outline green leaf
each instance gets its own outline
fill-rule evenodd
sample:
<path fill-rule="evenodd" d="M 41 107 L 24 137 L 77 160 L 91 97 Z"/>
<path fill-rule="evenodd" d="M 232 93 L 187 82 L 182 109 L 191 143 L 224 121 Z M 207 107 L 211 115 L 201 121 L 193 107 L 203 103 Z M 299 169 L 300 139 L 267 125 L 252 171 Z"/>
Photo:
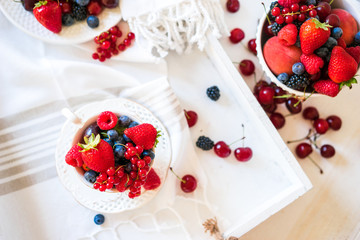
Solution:
<path fill-rule="evenodd" d="M 161 135 L 162 137 L 160 129 L 158 132 L 157 130 L 157 134 L 156 139 L 154 144 L 154 148 L 156 148 L 157 144 L 159 143 L 159 139 L 158 139 Z"/>
<path fill-rule="evenodd" d="M 79 145 L 83 150 L 80 151 L 83 152 L 87 151 L 91 149 L 96 149 L 97 146 L 100 142 L 101 141 L 100 134 L 99 134 L 95 137 L 93 133 L 88 140 L 85 136 L 84 139 L 86 144 L 82 144 L 78 143 L 78 147 Z"/>
<path fill-rule="evenodd" d="M 341 82 L 339 86 L 340 91 L 342 88 L 342 87 L 346 86 L 350 88 L 350 89 L 352 88 L 352 84 L 356 84 L 358 83 L 356 79 L 354 78 L 351 79 L 347 81 Z"/>
<path fill-rule="evenodd" d="M 40 1 L 36 3 L 35 4 L 33 9 L 34 9 L 45 5 L 49 2 L 45 0 L 46 1 Z"/>
<path fill-rule="evenodd" d="M 312 21 L 313 22 L 315 23 L 315 27 L 318 28 L 320 28 L 326 31 L 328 31 L 330 27 L 331 29 L 332 27 L 332 26 L 326 23 L 321 23 L 317 18 L 313 18 Z"/>
<path fill-rule="evenodd" d="M 100 132 L 101 136 L 105 138 L 108 138 L 108 134 L 105 132 Z"/>

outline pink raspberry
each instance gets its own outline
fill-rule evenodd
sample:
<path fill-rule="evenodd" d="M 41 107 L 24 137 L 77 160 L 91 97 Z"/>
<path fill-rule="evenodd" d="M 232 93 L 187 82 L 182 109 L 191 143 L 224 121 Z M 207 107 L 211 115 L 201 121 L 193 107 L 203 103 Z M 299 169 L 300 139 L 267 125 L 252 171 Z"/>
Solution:
<path fill-rule="evenodd" d="M 117 116 L 113 113 L 109 111 L 105 111 L 101 113 L 100 113 L 99 117 L 98 115 L 97 123 L 101 130 L 108 130 L 114 128 L 116 125 L 118 120 Z"/>
<path fill-rule="evenodd" d="M 300 57 L 301 64 L 302 62 L 304 66 L 306 71 L 310 74 L 312 75 L 317 74 L 324 65 L 324 62 L 321 57 L 318 56 L 314 54 L 307 55 L 303 54 Z"/>
<path fill-rule="evenodd" d="M 281 43 L 285 46 L 291 46 L 295 44 L 297 40 L 298 32 L 297 28 L 295 24 L 288 24 L 281 29 L 278 34 L 278 37 Z"/>
<path fill-rule="evenodd" d="M 65 157 L 65 159 L 66 163 L 74 167 L 81 167 L 83 164 L 82 155 L 80 151 L 82 149 L 80 146 L 76 145 L 74 145 L 68 152 Z"/>

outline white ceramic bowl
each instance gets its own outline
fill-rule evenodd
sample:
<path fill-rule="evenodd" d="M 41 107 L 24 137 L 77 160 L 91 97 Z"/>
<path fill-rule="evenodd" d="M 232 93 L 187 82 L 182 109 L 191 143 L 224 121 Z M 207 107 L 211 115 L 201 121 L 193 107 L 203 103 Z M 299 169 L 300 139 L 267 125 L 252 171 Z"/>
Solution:
<path fill-rule="evenodd" d="M 270 79 L 273 82 L 291 94 L 299 96 L 304 96 L 304 92 L 292 89 L 280 82 L 277 78 L 272 72 L 266 63 L 263 54 L 263 48 L 265 41 L 263 38 L 264 31 L 264 26 L 267 21 L 265 13 L 261 19 L 260 19 L 256 35 L 257 52 L 257 56 L 262 67 L 265 73 Z M 360 6 L 359 8 L 360 3 L 355 2 L 355 0 L 335 0 L 332 4 L 332 8 L 340 8 L 344 9 L 353 15 L 353 16 L 358 23 L 358 30 L 360 23 Z M 314 92 L 313 96 L 321 96 L 323 95 Z M 305 96 L 309 96 L 311 93 L 305 93 Z M 360 72 L 359 68 L 357 73 L 358 75 Z"/>

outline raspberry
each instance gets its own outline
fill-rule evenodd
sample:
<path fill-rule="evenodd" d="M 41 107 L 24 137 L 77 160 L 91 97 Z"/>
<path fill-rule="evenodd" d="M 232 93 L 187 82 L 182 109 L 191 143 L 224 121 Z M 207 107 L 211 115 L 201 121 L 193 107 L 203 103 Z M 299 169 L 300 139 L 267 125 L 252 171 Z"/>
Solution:
<path fill-rule="evenodd" d="M 220 98 L 220 91 L 218 87 L 216 86 L 211 86 L 213 87 L 209 87 L 206 92 L 207 95 L 211 100 L 216 101 Z"/>
<path fill-rule="evenodd" d="M 294 24 L 288 24 L 279 31 L 278 36 L 281 43 L 285 46 L 291 46 L 295 44 L 297 40 L 298 31 L 296 25 Z"/>
<path fill-rule="evenodd" d="M 83 162 L 80 150 L 82 150 L 82 148 L 80 146 L 76 145 L 74 145 L 68 152 L 65 157 L 65 159 L 66 163 L 74 167 L 81 167 L 83 164 Z"/>
<path fill-rule="evenodd" d="M 151 169 L 148 174 L 147 177 L 145 184 L 143 185 L 144 189 L 149 190 L 153 190 L 160 186 L 161 182 L 160 178 L 154 170 L 155 169 Z"/>
<path fill-rule="evenodd" d="M 318 56 L 314 54 L 307 55 L 303 54 L 300 56 L 300 60 L 303 64 L 304 65 L 307 72 L 312 75 L 317 74 L 324 65 L 324 62 L 321 57 Z"/>
<path fill-rule="evenodd" d="M 211 150 L 213 148 L 214 144 L 214 142 L 209 138 L 204 136 L 200 136 L 197 141 L 196 144 L 196 146 L 202 149 L 208 151 L 206 150 Z"/>
<path fill-rule="evenodd" d="M 347 53 L 351 55 L 359 65 L 360 61 L 360 46 L 355 46 L 357 47 L 350 47 L 345 49 Z"/>
<path fill-rule="evenodd" d="M 105 111 L 101 113 L 100 113 L 99 117 L 98 115 L 97 123 L 101 130 L 108 130 L 114 128 L 116 125 L 118 120 L 116 115 L 113 113 L 109 111 Z"/>

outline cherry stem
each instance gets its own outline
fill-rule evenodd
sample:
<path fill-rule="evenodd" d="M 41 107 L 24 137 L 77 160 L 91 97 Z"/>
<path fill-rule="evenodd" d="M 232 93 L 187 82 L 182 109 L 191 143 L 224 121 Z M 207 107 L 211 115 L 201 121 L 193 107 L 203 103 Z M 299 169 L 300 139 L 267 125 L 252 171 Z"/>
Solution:
<path fill-rule="evenodd" d="M 245 139 L 245 133 L 244 129 L 244 127 L 245 129 L 244 124 L 242 124 L 243 134 L 243 135 L 242 139 Z M 242 147 L 244 147 L 244 140 L 242 142 Z"/>
<path fill-rule="evenodd" d="M 323 174 L 323 171 L 321 167 L 309 156 L 308 157 L 313 164 L 318 167 L 318 168 L 320 172 L 320 174 Z"/>
<path fill-rule="evenodd" d="M 256 86 L 257 81 L 256 76 L 256 72 L 254 72 L 254 80 Z"/>
<path fill-rule="evenodd" d="M 287 94 L 279 96 L 275 96 L 272 98 L 286 98 L 293 97 L 293 95 Z"/>
<path fill-rule="evenodd" d="M 311 132 L 312 134 L 312 129 L 309 129 L 309 130 L 308 134 L 304 137 L 300 139 L 287 141 L 288 144 L 301 141 L 307 139 L 309 140 L 310 138 Z"/>
<path fill-rule="evenodd" d="M 187 119 L 190 119 L 190 116 L 188 115 L 186 110 L 184 108 L 184 112 Z"/>
<path fill-rule="evenodd" d="M 230 146 L 239 141 L 245 139 L 245 137 L 243 137 L 241 138 L 236 140 L 227 146 Z"/>
<path fill-rule="evenodd" d="M 331 5 L 332 4 L 334 0 L 330 0 L 332 1 L 328 4 Z"/>
<path fill-rule="evenodd" d="M 270 26 L 271 24 L 271 22 L 268 16 L 265 5 L 262 1 L 261 4 L 263 5 L 265 13 L 266 13 L 266 17 L 269 24 Z"/>
<path fill-rule="evenodd" d="M 181 178 L 173 171 L 172 167 L 170 167 L 171 172 L 183 183 L 186 183 L 186 181 Z"/>

